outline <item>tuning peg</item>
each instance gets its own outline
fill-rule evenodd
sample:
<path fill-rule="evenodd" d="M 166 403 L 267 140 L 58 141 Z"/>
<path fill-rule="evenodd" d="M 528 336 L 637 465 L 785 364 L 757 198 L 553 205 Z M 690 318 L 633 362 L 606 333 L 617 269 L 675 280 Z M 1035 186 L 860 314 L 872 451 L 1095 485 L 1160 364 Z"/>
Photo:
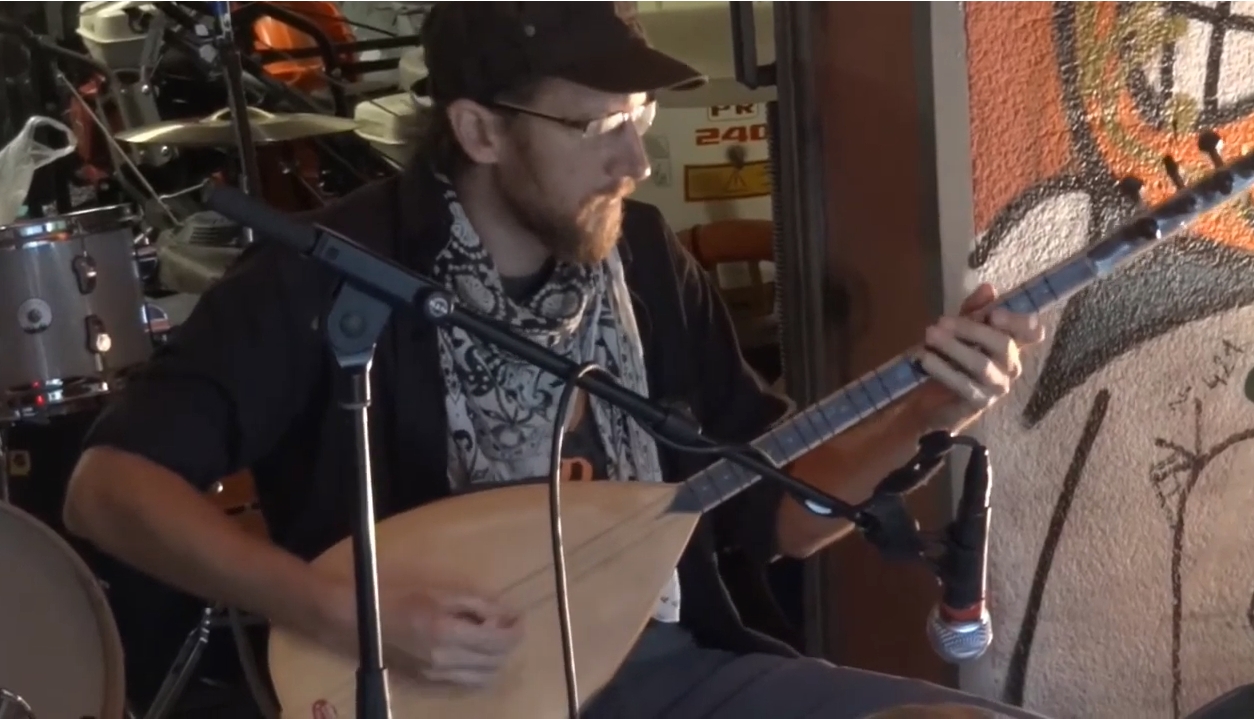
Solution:
<path fill-rule="evenodd" d="M 1221 153 L 1223 146 L 1223 140 L 1218 134 L 1211 130 L 1206 130 L 1201 133 L 1198 140 L 1198 148 L 1209 157 L 1214 166 L 1221 167 L 1225 164 Z"/>
<path fill-rule="evenodd" d="M 1186 184 L 1181 172 L 1180 166 L 1172 156 L 1165 155 L 1162 161 L 1167 174 L 1174 185 L 1179 189 L 1183 189 Z"/>
<path fill-rule="evenodd" d="M 1133 176 L 1126 176 L 1116 184 L 1117 191 L 1132 203 L 1139 205 L 1142 200 L 1141 194 L 1144 184 L 1141 180 Z"/>

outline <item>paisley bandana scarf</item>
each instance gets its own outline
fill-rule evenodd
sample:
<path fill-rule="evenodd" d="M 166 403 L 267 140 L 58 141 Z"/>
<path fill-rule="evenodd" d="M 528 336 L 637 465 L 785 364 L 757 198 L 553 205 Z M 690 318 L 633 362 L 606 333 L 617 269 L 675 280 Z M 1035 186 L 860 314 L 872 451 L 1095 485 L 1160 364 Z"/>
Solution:
<path fill-rule="evenodd" d="M 515 332 L 578 363 L 594 362 L 609 371 L 625 387 L 648 396 L 648 387 L 642 344 L 617 250 L 606 261 L 592 267 L 558 262 L 546 284 L 529 298 L 516 302 L 507 296 L 488 253 L 467 218 L 451 184 L 443 180 L 444 199 L 450 215 L 449 242 L 436 258 L 432 275 L 469 308 L 502 323 Z M 445 383 L 450 447 L 450 479 L 455 491 L 548 476 L 553 428 L 564 381 L 456 328 L 442 328 L 439 334 L 440 360 Z M 616 480 L 663 481 L 655 442 L 620 410 L 593 396 L 588 399 L 608 461 L 610 477 Z M 678 622 L 679 586 L 675 575 L 660 596 L 656 620 Z"/>

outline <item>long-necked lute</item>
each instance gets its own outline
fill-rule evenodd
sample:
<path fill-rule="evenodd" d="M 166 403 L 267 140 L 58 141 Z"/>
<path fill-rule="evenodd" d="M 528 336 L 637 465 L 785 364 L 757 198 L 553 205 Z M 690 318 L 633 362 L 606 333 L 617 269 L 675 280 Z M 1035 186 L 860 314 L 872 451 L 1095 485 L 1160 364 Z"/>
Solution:
<path fill-rule="evenodd" d="M 452 577 L 498 597 L 521 612 L 526 636 L 494 687 L 472 690 L 420 682 L 392 671 L 390 679 L 394 719 L 560 719 L 567 714 L 546 485 L 542 483 L 492 489 L 445 499 L 387 519 L 377 526 L 379 580 L 382 586 L 404 586 L 430 576 Z M 646 624 L 659 593 L 680 558 L 701 515 L 718 506 L 760 479 L 726 461 L 719 461 L 682 483 L 597 482 L 564 484 L 562 514 L 572 632 L 581 702 L 585 702 L 611 679 Z M 1019 312 L 1042 312 L 1119 269 L 1212 210 L 1246 193 L 1254 182 L 1253 153 L 1176 192 L 1165 202 L 1142 210 L 1103 239 L 999 298 L 998 305 Z M 915 389 L 927 379 L 911 350 L 860 378 L 833 395 L 791 417 L 753 443 L 777 464 L 784 466 Z M 346 719 L 354 714 L 356 656 L 343 656 L 278 629 L 271 635 L 269 660 L 273 681 L 285 716 Z M 346 539 L 315 560 L 316 566 L 350 580 L 354 573 L 350 539 Z"/>

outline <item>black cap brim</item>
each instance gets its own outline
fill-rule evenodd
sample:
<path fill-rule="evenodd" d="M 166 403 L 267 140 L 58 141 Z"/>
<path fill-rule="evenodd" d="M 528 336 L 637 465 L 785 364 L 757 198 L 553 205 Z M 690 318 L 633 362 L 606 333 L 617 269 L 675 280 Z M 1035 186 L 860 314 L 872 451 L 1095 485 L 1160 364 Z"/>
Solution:
<path fill-rule="evenodd" d="M 604 92 L 618 94 L 646 93 L 664 90 L 680 91 L 699 88 L 708 82 L 707 76 L 685 63 L 649 46 L 643 42 L 631 42 L 621 47 L 598 56 L 582 60 L 579 64 L 554 73 L 558 77 Z"/>

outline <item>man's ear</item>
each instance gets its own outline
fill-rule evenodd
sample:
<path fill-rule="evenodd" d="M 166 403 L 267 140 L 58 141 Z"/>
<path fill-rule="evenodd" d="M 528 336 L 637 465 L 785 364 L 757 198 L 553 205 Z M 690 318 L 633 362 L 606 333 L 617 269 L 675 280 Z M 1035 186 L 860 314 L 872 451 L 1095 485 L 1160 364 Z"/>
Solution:
<path fill-rule="evenodd" d="M 468 99 L 460 99 L 451 103 L 446 110 L 450 126 L 456 138 L 466 155 L 477 164 L 495 164 L 499 159 L 500 148 L 502 141 L 501 124 L 497 115 L 480 104 Z"/>

